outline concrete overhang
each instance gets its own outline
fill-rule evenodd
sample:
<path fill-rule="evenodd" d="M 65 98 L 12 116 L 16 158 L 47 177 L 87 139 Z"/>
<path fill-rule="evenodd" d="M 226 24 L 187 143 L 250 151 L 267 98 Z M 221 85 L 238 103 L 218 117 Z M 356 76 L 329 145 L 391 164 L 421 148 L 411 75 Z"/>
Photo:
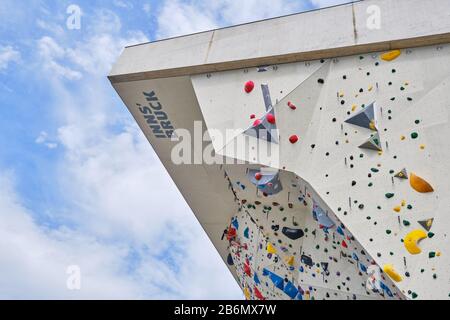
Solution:
<path fill-rule="evenodd" d="M 450 42 L 450 1 L 432 0 L 364 0 L 327 8 L 225 28 L 127 47 L 122 54 L 110 73 L 109 78 L 112 83 L 182 76 L 260 66 L 343 56 L 394 49 L 399 49 L 446 43 Z M 378 16 L 380 24 L 378 29 L 373 23 Z"/>

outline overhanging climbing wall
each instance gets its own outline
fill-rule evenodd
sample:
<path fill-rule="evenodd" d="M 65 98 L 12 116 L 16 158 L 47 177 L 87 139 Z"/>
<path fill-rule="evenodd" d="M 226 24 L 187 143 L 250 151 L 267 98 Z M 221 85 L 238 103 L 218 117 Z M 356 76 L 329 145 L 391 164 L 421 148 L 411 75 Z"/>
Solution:
<path fill-rule="evenodd" d="M 225 165 L 221 167 L 235 196 L 236 208 L 222 236 L 228 247 L 226 261 L 234 271 L 248 299 L 347 299 L 372 298 L 415 299 L 448 298 L 450 293 L 449 246 L 447 234 L 450 223 L 449 212 L 450 196 L 447 176 L 450 168 L 450 128 L 448 116 L 450 105 L 450 45 L 401 50 L 222 72 L 190 77 L 206 126 L 215 130 L 211 134 L 216 152 L 246 161 L 249 165 Z M 243 148 L 235 151 L 226 147 L 241 135 L 245 135 L 247 140 L 260 140 L 278 157 L 257 157 L 257 150 Z M 236 133 L 224 140 L 218 139 L 228 129 L 234 129 Z M 258 136 L 259 129 L 275 129 L 270 135 Z"/>

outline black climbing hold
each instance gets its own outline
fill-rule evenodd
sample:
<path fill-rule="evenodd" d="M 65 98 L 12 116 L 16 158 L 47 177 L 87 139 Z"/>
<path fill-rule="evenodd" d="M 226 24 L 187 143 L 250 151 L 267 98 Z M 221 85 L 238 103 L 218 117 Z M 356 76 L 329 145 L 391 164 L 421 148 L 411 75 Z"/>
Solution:
<path fill-rule="evenodd" d="M 316 81 L 318 81 L 318 83 L 323 84 L 324 83 L 324 79 L 320 78 Z"/>
<path fill-rule="evenodd" d="M 296 229 L 285 227 L 282 228 L 282 233 L 287 237 L 292 240 L 296 240 L 304 236 L 304 234 L 303 230 L 299 229 Z"/>

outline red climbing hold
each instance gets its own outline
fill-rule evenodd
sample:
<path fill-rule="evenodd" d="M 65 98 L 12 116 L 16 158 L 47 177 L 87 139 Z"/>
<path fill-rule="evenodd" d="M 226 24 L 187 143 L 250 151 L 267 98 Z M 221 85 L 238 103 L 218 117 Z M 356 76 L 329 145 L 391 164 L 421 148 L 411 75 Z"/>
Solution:
<path fill-rule="evenodd" d="M 262 176 L 262 174 L 258 172 L 255 174 L 255 178 L 257 181 L 261 180 Z"/>
<path fill-rule="evenodd" d="M 275 124 L 275 116 L 272 114 L 267 114 L 266 118 L 269 123 L 271 124 Z"/>
<path fill-rule="evenodd" d="M 297 135 L 293 135 L 291 136 L 290 136 L 289 140 L 292 144 L 296 143 L 299 139 Z"/>
<path fill-rule="evenodd" d="M 236 229 L 235 229 L 231 227 L 230 226 L 227 232 L 227 240 L 229 240 L 229 241 L 235 238 L 236 236 Z"/>
<path fill-rule="evenodd" d="M 254 121 L 253 126 L 256 127 L 261 124 L 261 120 L 259 119 L 258 119 Z"/>
<path fill-rule="evenodd" d="M 341 243 L 342 247 L 347 248 L 348 248 L 348 246 L 346 242 L 345 241 L 344 239 Z"/>
<path fill-rule="evenodd" d="M 289 101 L 287 105 L 289 106 L 289 108 L 293 109 L 291 110 L 296 110 L 296 106 Z"/>
<path fill-rule="evenodd" d="M 246 93 L 249 93 L 253 91 L 254 87 L 254 83 L 253 81 L 249 81 L 245 83 L 245 88 L 244 88 Z"/>
<path fill-rule="evenodd" d="M 261 293 L 257 288 L 255 285 L 254 289 L 254 293 L 256 298 L 260 300 L 265 300 L 264 296 Z"/>
<path fill-rule="evenodd" d="M 244 270 L 245 274 L 247 274 L 250 278 L 251 276 L 251 271 L 250 267 L 246 262 L 244 265 Z"/>
<path fill-rule="evenodd" d="M 255 119 L 256 115 L 255 114 L 251 114 L 250 117 L 250 119 Z"/>

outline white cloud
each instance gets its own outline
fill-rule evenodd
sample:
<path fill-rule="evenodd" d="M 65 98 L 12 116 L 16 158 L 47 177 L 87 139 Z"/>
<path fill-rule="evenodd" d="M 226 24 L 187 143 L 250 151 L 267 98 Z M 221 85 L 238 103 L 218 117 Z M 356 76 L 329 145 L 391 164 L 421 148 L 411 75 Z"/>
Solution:
<path fill-rule="evenodd" d="M 241 298 L 242 294 L 237 284 L 140 131 L 108 83 L 106 75 L 117 56 L 126 44 L 148 40 L 141 32 L 121 33 L 121 23 L 113 13 L 102 14 L 102 19 L 85 30 L 82 41 L 67 45 L 61 38 L 45 36 L 38 41 L 39 64 L 45 72 L 39 73 L 39 81 L 45 80 L 50 94 L 48 107 L 58 124 L 57 139 L 50 139 L 47 131 L 42 131 L 35 140 L 39 144 L 57 143 L 61 154 L 54 166 L 57 178 L 53 183 L 59 187 L 67 208 L 55 208 L 50 204 L 52 214 L 45 217 L 59 223 L 57 227 L 49 228 L 39 224 L 39 218 L 46 214 L 25 208 L 14 189 L 14 184 L 0 172 L 0 233 L 9 239 L 0 244 L 0 298 L 134 298 L 171 299 L 176 298 L 193 299 Z M 80 265 L 82 274 L 82 291 L 68 291 L 65 286 L 67 278 L 66 269 L 68 265 Z M 60 78 L 75 79 L 84 78 L 74 83 L 61 82 Z"/>
<path fill-rule="evenodd" d="M 0 46 L 0 71 L 5 70 L 6 70 L 11 62 L 19 62 L 21 57 L 20 52 L 16 50 L 11 46 Z"/>
<path fill-rule="evenodd" d="M 208 30 L 220 27 L 259 20 L 278 16 L 300 11 L 306 9 L 307 1 L 285 0 L 265 0 L 267 1 L 255 0 L 238 1 L 232 0 L 213 0 L 209 1 L 191 0 L 187 1 L 175 0 L 166 0 L 158 16 L 158 37 L 162 38 L 181 35 Z"/>
<path fill-rule="evenodd" d="M 52 149 L 53 149 L 57 148 L 58 144 L 54 142 L 50 142 L 49 140 L 48 133 L 44 131 L 41 131 L 37 138 L 36 137 L 35 143 L 40 144 L 44 144 L 47 148 Z"/>

